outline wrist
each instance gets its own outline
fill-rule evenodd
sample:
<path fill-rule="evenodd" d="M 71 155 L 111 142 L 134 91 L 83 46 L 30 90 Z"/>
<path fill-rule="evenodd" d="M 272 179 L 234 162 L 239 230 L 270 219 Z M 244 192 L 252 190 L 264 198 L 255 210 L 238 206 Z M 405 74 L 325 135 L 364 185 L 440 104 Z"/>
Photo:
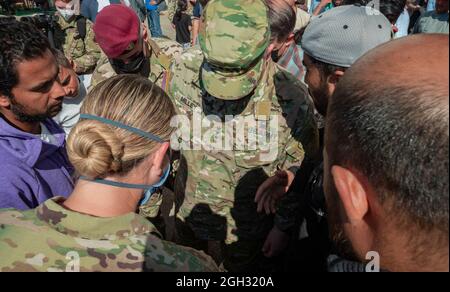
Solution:
<path fill-rule="evenodd" d="M 276 215 L 275 214 L 274 223 L 272 230 L 276 232 L 283 233 L 290 237 L 293 233 L 293 228 L 295 224 L 284 222 L 281 217 L 279 217 Z"/>
<path fill-rule="evenodd" d="M 277 225 L 273 225 L 275 226 L 272 229 L 274 233 L 275 231 L 275 233 L 283 236 L 284 237 L 289 237 L 287 238 L 291 237 L 291 233 L 289 231 L 291 230 L 284 230 L 280 229 Z"/>

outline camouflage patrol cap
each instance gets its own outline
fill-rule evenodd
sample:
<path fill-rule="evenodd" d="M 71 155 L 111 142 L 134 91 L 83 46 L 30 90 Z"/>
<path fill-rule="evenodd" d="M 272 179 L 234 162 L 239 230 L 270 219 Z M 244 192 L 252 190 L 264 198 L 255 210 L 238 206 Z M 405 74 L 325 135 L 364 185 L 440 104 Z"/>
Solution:
<path fill-rule="evenodd" d="M 208 3 L 204 13 L 203 24 L 199 36 L 200 45 L 206 60 L 202 68 L 202 84 L 208 93 L 218 98 L 226 100 L 238 100 L 248 95 L 256 88 L 262 72 L 263 56 L 270 42 L 270 34 L 268 14 L 268 8 L 263 0 L 213 0 Z"/>

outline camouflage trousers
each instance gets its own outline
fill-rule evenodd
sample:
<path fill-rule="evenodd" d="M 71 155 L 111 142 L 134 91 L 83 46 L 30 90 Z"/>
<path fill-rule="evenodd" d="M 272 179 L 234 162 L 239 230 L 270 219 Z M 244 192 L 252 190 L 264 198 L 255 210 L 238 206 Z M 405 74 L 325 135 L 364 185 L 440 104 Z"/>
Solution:
<path fill-rule="evenodd" d="M 277 271 L 281 265 L 282 257 L 271 259 L 265 257 L 262 252 L 265 239 L 273 225 L 273 217 L 266 217 L 260 229 L 256 229 L 253 233 L 235 233 L 231 212 L 217 212 L 214 207 L 199 204 L 196 208 L 192 208 L 190 216 L 186 216 L 182 206 L 189 205 L 180 191 L 179 184 L 179 180 L 184 181 L 186 173 L 184 164 L 178 165 L 178 163 L 172 166 L 177 172 L 176 178 L 171 177 L 163 190 L 153 195 L 148 205 L 140 207 L 140 213 L 149 219 L 158 229 L 164 239 L 181 245 L 190 247 L 203 251 L 212 257 L 221 268 L 231 272 L 259 272 L 264 273 Z M 245 231 L 251 226 L 245 226 Z M 210 216 L 203 218 L 205 214 Z"/>
<path fill-rule="evenodd" d="M 164 189 L 162 193 L 155 194 L 152 198 L 152 202 L 151 207 L 141 207 L 140 213 L 148 218 L 157 228 L 159 232 L 165 240 L 171 241 L 183 246 L 187 246 L 203 251 L 209 255 L 214 259 L 218 266 L 230 272 L 258 272 L 265 273 L 278 271 L 282 265 L 282 257 L 271 259 L 265 257 L 261 251 L 265 240 L 239 240 L 229 243 L 225 243 L 225 241 L 200 239 L 193 230 L 192 225 L 188 223 L 185 219 L 177 213 L 174 193 L 168 189 Z"/>
<path fill-rule="evenodd" d="M 203 251 L 212 257 L 218 265 L 229 272 L 273 272 L 276 268 L 276 263 L 272 260 L 265 257 L 261 252 L 264 242 L 258 241 L 239 241 L 229 244 L 227 244 L 223 241 L 202 240 L 197 238 L 189 227 L 180 220 L 177 220 L 175 225 L 176 229 L 176 237 L 175 242 L 180 245 L 187 246 Z"/>

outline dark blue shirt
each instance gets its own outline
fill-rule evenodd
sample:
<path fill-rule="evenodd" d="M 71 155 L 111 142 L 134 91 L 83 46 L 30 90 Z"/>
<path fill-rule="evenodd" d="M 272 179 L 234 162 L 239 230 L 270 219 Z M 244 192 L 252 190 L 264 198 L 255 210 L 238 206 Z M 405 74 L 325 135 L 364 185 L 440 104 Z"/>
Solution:
<path fill-rule="evenodd" d="M 193 16 L 196 18 L 200 18 L 202 13 L 203 8 L 202 7 L 199 1 L 197 1 L 193 9 Z"/>
<path fill-rule="evenodd" d="M 83 0 L 81 3 L 81 14 L 93 22 L 95 22 L 96 17 L 98 13 L 98 4 L 97 0 Z M 121 4 L 120 0 L 109 0 L 110 4 Z"/>

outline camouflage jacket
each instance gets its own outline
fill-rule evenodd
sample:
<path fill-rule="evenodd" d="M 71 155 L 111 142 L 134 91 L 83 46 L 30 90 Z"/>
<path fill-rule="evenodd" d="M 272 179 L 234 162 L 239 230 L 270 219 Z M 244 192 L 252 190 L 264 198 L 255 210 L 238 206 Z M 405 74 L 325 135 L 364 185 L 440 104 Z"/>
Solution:
<path fill-rule="evenodd" d="M 170 23 L 172 23 L 174 17 L 177 9 L 177 0 L 166 0 L 167 6 L 168 6 L 167 13 Z M 193 10 L 194 6 L 191 4 L 189 0 L 186 0 L 188 3 L 187 11 L 185 13 L 188 15 L 192 16 L 193 14 Z"/>
<path fill-rule="evenodd" d="M 157 84 L 158 86 L 163 87 L 162 85 L 166 83 L 166 73 L 173 59 L 179 56 L 183 50 L 179 44 L 169 39 L 163 38 L 153 38 L 148 41 L 148 45 L 150 50 L 150 74 L 149 79 Z M 88 91 L 89 91 L 98 84 L 103 81 L 117 75 L 110 63 L 107 56 L 103 52 L 91 80 L 91 85 Z"/>
<path fill-rule="evenodd" d="M 94 40 L 93 23 L 86 19 L 86 35 L 83 39 L 80 35 L 77 27 L 76 18 L 67 23 L 60 15 L 55 26 L 54 37 L 56 48 L 62 50 L 68 59 L 72 60 L 76 66 L 76 73 L 81 75 L 84 74 L 89 74 L 93 72 L 100 57 L 101 50 Z"/>
<path fill-rule="evenodd" d="M 70 211 L 59 205 L 64 198 L 58 197 L 47 201 L 35 209 L 26 211 L 4 210 L 0 212 L 0 272 L 19 271 L 130 271 L 218 271 L 217 267 L 210 257 L 201 252 L 165 241 L 152 234 L 155 229 L 151 223 L 139 215 L 132 213 L 113 218 L 99 218 Z"/>
<path fill-rule="evenodd" d="M 179 115 L 185 115 L 195 126 L 194 111 L 204 120 L 213 115 L 219 118 L 219 124 L 223 125 L 225 114 L 267 122 L 270 132 L 264 131 L 264 123 L 246 131 L 242 140 L 236 139 L 230 148 L 222 151 L 208 150 L 203 147 L 199 150 L 182 150 L 180 165 L 175 185 L 175 191 L 178 201 L 179 215 L 193 230 L 198 238 L 205 240 L 225 240 L 230 244 L 238 239 L 255 240 L 263 240 L 273 225 L 273 218 L 256 212 L 255 195 L 258 187 L 278 170 L 295 170 L 302 162 L 306 155 L 315 154 L 318 149 L 318 131 L 314 118 L 313 105 L 309 97 L 306 86 L 286 71 L 271 61 L 266 62 L 263 76 L 252 96 L 238 101 L 226 101 L 217 99 L 209 95 L 202 87 L 200 69 L 204 60 L 202 52 L 197 48 L 192 48 L 184 53 L 172 66 L 169 79 L 168 92 L 176 107 Z M 238 143 L 248 141 L 254 136 L 275 137 L 265 150 L 261 148 L 238 148 Z M 281 230 L 285 230 L 284 222 L 291 222 L 291 218 L 284 218 L 277 213 L 276 224 Z M 289 209 L 291 198 L 287 197 L 281 200 L 278 210 Z M 237 137 L 236 127 L 231 129 L 225 126 L 217 131 L 224 133 L 228 132 Z M 199 139 L 190 133 L 191 143 Z M 207 133 L 209 127 L 202 128 L 202 133 Z M 290 214 L 290 212 L 280 212 L 280 214 Z"/>

